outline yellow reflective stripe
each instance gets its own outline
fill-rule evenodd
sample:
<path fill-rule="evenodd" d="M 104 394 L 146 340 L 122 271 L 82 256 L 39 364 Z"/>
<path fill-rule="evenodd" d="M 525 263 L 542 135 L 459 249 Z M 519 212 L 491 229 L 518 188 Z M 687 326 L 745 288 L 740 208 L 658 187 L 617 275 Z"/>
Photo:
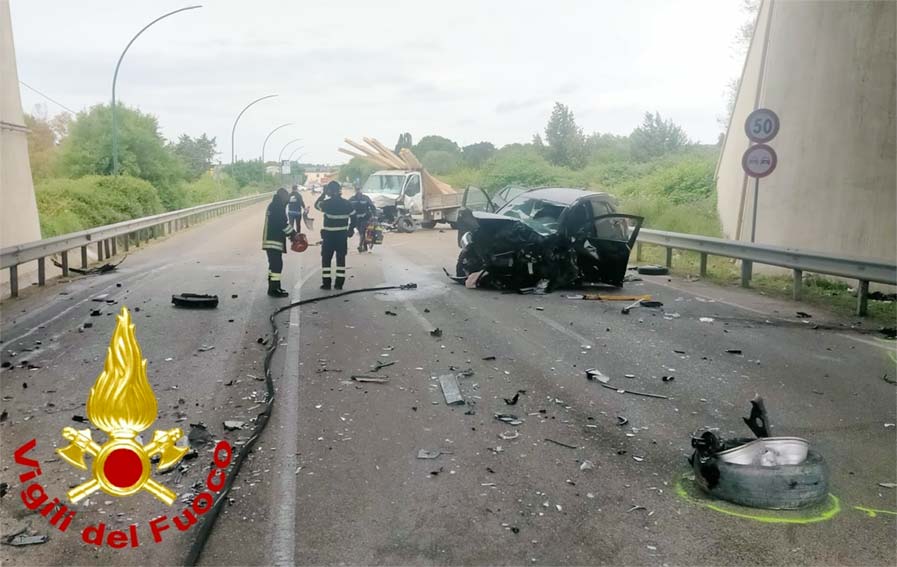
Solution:
<path fill-rule="evenodd" d="M 281 279 L 281 274 L 279 273 L 272 273 L 270 276 L 270 280 L 273 281 L 280 281 Z"/>
<path fill-rule="evenodd" d="M 263 243 L 263 247 L 266 246 L 271 245 L 281 247 L 285 244 L 281 241 L 275 240 L 264 240 Z"/>
<path fill-rule="evenodd" d="M 325 219 L 340 219 L 345 220 L 350 218 L 350 214 L 342 215 L 334 215 L 325 213 L 324 216 Z"/>
<path fill-rule="evenodd" d="M 327 231 L 346 231 L 348 230 L 348 226 L 335 227 L 325 227 L 327 226 L 323 227 L 322 226 L 322 230 Z"/>

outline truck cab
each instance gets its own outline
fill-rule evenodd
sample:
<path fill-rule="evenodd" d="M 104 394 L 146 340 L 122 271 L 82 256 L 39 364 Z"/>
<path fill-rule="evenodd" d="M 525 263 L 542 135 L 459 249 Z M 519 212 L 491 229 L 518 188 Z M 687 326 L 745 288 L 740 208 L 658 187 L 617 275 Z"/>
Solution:
<path fill-rule="evenodd" d="M 364 184 L 362 190 L 373 201 L 374 205 L 388 216 L 392 216 L 390 212 L 394 215 L 397 204 L 401 204 L 413 215 L 423 215 L 423 210 L 420 173 L 412 170 L 382 170 L 371 174 Z"/>

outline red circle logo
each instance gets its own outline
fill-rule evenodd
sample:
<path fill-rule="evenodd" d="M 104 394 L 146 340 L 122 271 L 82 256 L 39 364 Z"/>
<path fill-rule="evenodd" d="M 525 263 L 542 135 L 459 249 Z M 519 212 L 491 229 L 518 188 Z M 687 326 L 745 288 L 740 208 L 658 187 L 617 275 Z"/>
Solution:
<path fill-rule="evenodd" d="M 132 449 L 120 448 L 111 452 L 105 460 L 103 467 L 103 472 L 105 477 L 110 484 L 116 487 L 124 489 L 133 486 L 140 481 L 143 471 L 143 465 L 139 456 Z"/>

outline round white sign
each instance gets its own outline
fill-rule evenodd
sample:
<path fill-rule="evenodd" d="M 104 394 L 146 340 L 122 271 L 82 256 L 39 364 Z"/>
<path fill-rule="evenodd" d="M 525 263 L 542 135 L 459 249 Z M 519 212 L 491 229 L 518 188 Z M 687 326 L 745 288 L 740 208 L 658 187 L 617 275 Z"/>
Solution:
<path fill-rule="evenodd" d="M 765 143 L 771 140 L 777 135 L 780 125 L 778 116 L 771 109 L 759 108 L 750 113 L 745 123 L 745 131 L 748 137 L 752 142 L 759 143 Z"/>
<path fill-rule="evenodd" d="M 744 170 L 750 177 L 761 178 L 767 176 L 774 170 L 777 164 L 777 156 L 774 150 L 770 146 L 763 144 L 760 144 L 749 147 L 743 156 L 742 165 Z"/>

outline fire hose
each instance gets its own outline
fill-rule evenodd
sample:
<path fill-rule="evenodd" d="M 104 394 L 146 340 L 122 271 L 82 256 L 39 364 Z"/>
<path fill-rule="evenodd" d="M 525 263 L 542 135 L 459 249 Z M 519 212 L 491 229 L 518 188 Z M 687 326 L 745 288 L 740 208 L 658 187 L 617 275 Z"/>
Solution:
<path fill-rule="evenodd" d="M 273 337 L 264 359 L 264 368 L 266 388 L 266 399 L 263 410 L 256 418 L 256 423 L 250 436 L 235 455 L 232 469 L 211 508 L 204 516 L 202 524 L 198 526 L 196 538 L 192 544 L 183 564 L 190 566 L 196 565 L 217 518 L 244 461 L 267 425 L 273 409 L 276 394 L 270 364 L 278 346 L 279 334 L 275 319 L 279 314 L 300 306 L 354 294 L 382 291 L 417 289 L 417 283 L 365 288 L 350 290 L 323 296 L 296 301 L 273 311 L 269 317 Z"/>

